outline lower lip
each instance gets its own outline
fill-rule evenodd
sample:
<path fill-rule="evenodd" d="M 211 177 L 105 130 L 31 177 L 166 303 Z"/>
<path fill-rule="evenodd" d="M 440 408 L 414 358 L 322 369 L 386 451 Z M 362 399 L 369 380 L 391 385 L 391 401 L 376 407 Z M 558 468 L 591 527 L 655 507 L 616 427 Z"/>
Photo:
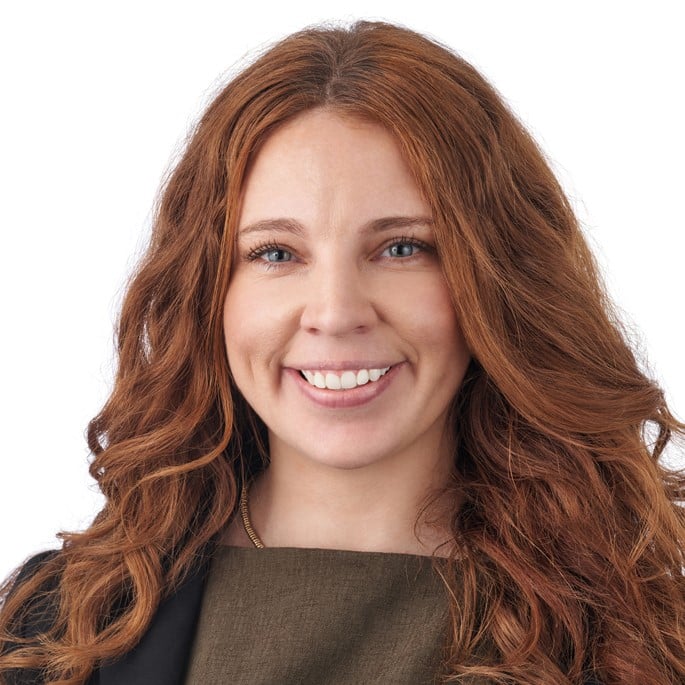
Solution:
<path fill-rule="evenodd" d="M 292 369 L 285 369 L 286 374 L 294 380 L 302 393 L 313 402 L 323 407 L 336 409 L 358 407 L 368 404 L 381 395 L 393 381 L 403 363 L 391 367 L 379 380 L 374 382 L 370 381 L 365 384 L 352 389 L 338 390 L 322 389 L 312 385 L 303 378 L 298 370 Z"/>

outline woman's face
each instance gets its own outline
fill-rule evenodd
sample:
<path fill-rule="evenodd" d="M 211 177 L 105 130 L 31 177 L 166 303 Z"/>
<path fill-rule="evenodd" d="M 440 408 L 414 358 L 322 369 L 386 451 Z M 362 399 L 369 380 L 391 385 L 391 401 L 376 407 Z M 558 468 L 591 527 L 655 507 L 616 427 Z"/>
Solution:
<path fill-rule="evenodd" d="M 229 365 L 238 388 L 269 429 L 270 449 L 338 468 L 357 468 L 410 451 L 433 450 L 443 432 L 449 406 L 462 381 L 469 358 L 435 251 L 430 212 L 392 135 L 382 127 L 322 110 L 312 110 L 297 117 L 274 132 L 261 147 L 246 178 L 238 231 L 238 251 L 224 309 L 224 328 Z"/>

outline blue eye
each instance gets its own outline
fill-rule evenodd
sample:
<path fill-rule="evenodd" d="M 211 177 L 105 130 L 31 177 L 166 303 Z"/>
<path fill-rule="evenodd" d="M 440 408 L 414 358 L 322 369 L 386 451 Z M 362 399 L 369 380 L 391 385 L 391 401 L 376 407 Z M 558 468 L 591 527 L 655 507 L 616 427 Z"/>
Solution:
<path fill-rule="evenodd" d="M 262 252 L 260 256 L 270 263 L 277 263 L 291 261 L 292 255 L 289 251 L 279 248 L 272 248 L 266 250 Z"/>
<path fill-rule="evenodd" d="M 391 257 L 397 257 L 404 258 L 414 256 L 418 246 L 416 244 L 408 242 L 398 242 L 388 247 L 387 249 Z"/>

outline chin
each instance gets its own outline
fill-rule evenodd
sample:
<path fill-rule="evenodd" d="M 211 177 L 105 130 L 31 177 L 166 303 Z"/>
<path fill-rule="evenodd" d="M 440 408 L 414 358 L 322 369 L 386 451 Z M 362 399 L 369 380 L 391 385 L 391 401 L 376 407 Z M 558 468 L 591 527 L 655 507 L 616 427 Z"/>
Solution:
<path fill-rule="evenodd" d="M 367 443 L 365 451 L 354 451 L 349 448 L 360 440 L 351 438 L 340 446 L 328 444 L 325 449 L 321 449 L 323 441 L 313 446 L 309 445 L 300 447 L 293 445 L 290 449 L 299 456 L 300 460 L 332 469 L 347 470 L 354 470 L 370 466 L 384 460 L 393 451 L 386 449 L 372 449 Z"/>
<path fill-rule="evenodd" d="M 318 454 L 316 461 L 320 464 L 333 469 L 344 470 L 355 470 L 369 466 L 381 460 L 380 458 L 376 458 L 363 456 L 352 456 L 348 455 L 337 455 L 327 459 L 323 459 Z"/>

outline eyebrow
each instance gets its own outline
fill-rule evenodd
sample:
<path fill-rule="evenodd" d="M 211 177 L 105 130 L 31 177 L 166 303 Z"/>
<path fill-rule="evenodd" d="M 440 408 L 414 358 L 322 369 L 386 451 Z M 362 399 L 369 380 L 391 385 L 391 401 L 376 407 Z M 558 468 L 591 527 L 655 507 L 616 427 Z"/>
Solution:
<path fill-rule="evenodd" d="M 256 221 L 238 230 L 238 237 L 259 232 L 279 232 L 290 233 L 301 236 L 306 233 L 304 226 L 296 220 L 291 218 L 275 218 Z M 418 226 L 432 226 L 433 222 L 430 217 L 418 216 L 414 217 L 404 216 L 390 216 L 371 220 L 362 226 L 361 233 L 376 233 L 399 228 L 406 228 Z"/>

